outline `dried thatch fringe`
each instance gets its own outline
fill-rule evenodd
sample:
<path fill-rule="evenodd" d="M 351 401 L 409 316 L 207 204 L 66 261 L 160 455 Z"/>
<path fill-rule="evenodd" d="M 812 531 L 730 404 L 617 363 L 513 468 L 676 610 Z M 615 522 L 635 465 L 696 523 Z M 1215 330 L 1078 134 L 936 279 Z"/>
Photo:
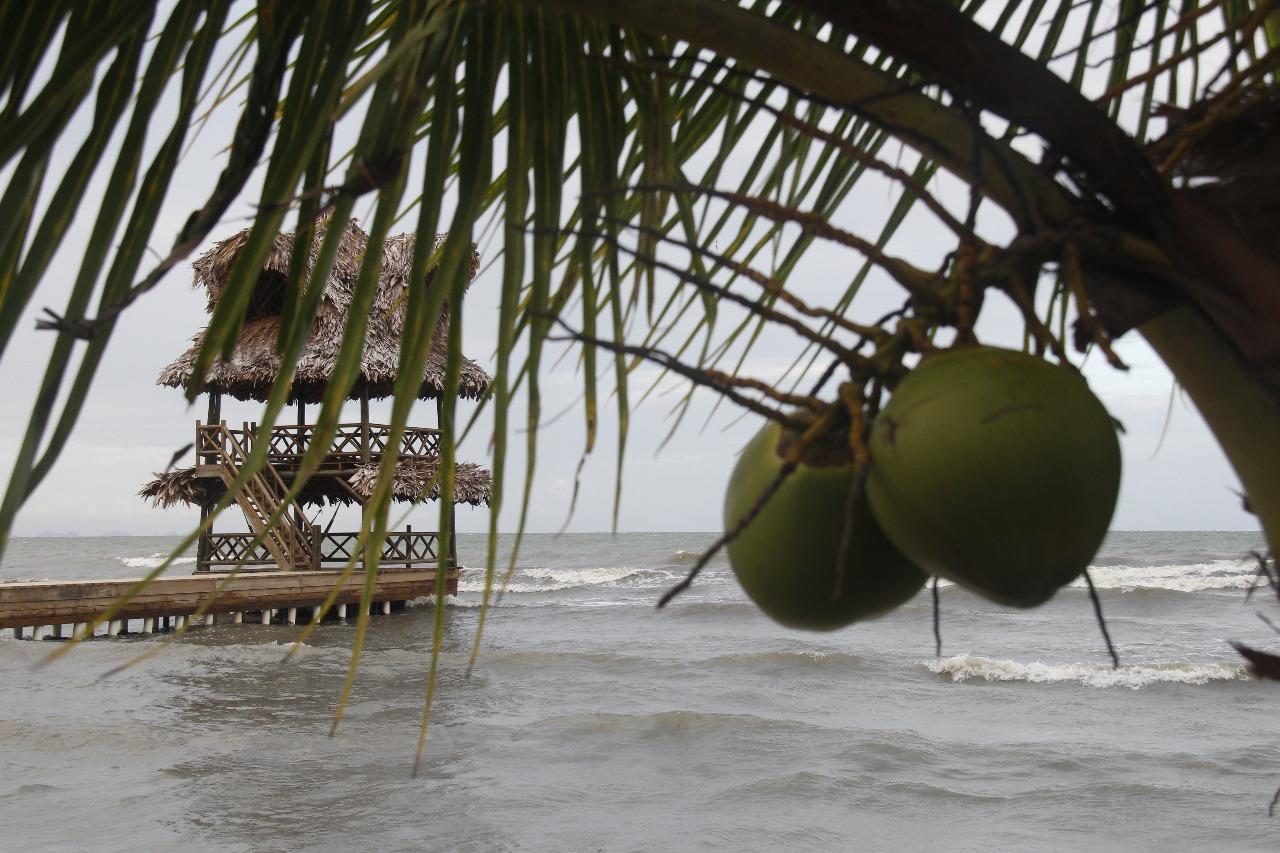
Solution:
<path fill-rule="evenodd" d="M 319 402 L 335 365 L 359 269 L 367 247 L 368 236 L 352 220 L 344 234 L 331 272 L 326 282 L 310 337 L 299 357 L 290 399 Z M 415 237 L 407 232 L 386 240 L 374 305 L 368 323 L 360 376 L 351 392 L 351 399 L 359 398 L 365 388 L 374 399 L 392 395 L 404 322 L 403 297 L 412 265 Z M 238 399 L 265 400 L 281 364 L 276 345 L 281 318 L 271 314 L 246 320 L 231 360 L 212 365 L 203 389 L 225 392 Z M 237 255 L 250 234 L 247 229 L 215 245 L 194 262 L 195 284 L 206 288 L 210 314 L 217 305 Z M 447 309 L 438 326 L 418 397 L 429 400 L 442 394 L 445 379 Z M 265 262 L 258 287 L 269 288 L 287 273 L 294 237 L 293 233 L 278 234 Z M 158 385 L 181 388 L 188 382 L 204 336 L 203 330 L 193 338 L 193 346 L 159 374 Z M 492 378 L 474 361 L 464 358 L 458 395 L 475 400 L 483 395 Z M 311 287 L 310 274 L 322 244 L 326 225 L 318 228 L 308 261 L 305 287 Z M 479 265 L 479 255 L 474 251 L 468 277 L 473 280 Z M 432 250 L 440 245 L 445 235 L 439 235 Z"/>
<path fill-rule="evenodd" d="M 225 492 L 225 485 L 216 478 L 195 478 L 195 468 L 183 468 L 155 474 L 139 493 L 158 507 L 168 508 L 176 504 L 207 505 L 221 498 Z M 394 475 L 392 498 L 401 502 L 438 499 L 440 495 L 438 480 L 435 476 L 439 464 L 438 460 L 409 459 L 398 462 Z M 492 477 L 490 471 L 472 463 L 459 463 L 456 467 L 454 502 L 476 506 L 489 503 L 492 487 Z M 315 506 L 340 503 L 348 506 L 355 502 L 353 495 L 332 476 L 314 476 L 308 481 L 300 497 L 302 505 Z M 352 489 L 366 499 L 372 495 L 376 482 L 378 463 L 372 462 L 356 467 L 348 482 Z M 430 492 L 423 494 L 428 482 L 432 485 Z"/>

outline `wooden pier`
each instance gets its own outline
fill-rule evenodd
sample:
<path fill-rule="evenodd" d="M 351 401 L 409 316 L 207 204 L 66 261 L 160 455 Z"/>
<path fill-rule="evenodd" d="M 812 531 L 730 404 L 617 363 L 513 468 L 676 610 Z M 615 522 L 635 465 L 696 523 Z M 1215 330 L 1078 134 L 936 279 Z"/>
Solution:
<path fill-rule="evenodd" d="M 370 400 L 388 398 L 395 389 L 405 321 L 405 289 L 413 270 L 414 234 L 393 237 L 397 251 L 383 255 L 373 310 L 365 317 L 366 342 L 357 377 L 342 373 L 347 399 L 360 405 L 360 421 L 323 429 L 306 421 L 306 406 L 327 399 L 351 302 L 350 289 L 369 239 L 354 221 L 344 223 L 339 258 L 324 281 L 310 281 L 311 270 L 303 270 L 298 292 L 318 287 L 322 305 L 290 378 L 289 401 L 297 406 L 297 423 L 266 426 L 244 420 L 237 429 L 222 418 L 222 396 L 264 403 L 273 397 L 281 359 L 275 345 L 284 321 L 294 235 L 278 234 L 258 276 L 231 359 L 207 366 L 205 377 L 194 377 L 204 335 L 198 332 L 191 347 L 160 373 L 159 384 L 180 389 L 197 385 L 208 398 L 208 419 L 195 425 L 193 465 L 175 468 L 176 456 L 140 492 L 158 506 L 187 504 L 199 509 L 203 533 L 197 541 L 194 575 L 157 578 L 95 634 L 150 633 L 184 626 L 225 581 L 203 624 L 233 623 L 296 624 L 312 620 L 340 577 L 339 568 L 361 559 L 358 533 L 330 531 L 337 511 L 326 525 L 317 524 L 321 510 L 338 505 L 358 505 L 364 515 L 381 477 L 390 473 L 389 498 L 412 505 L 439 499 L 442 482 L 451 482 L 453 504 L 487 505 L 492 493 L 492 474 L 477 464 L 457 461 L 447 479 L 440 468 L 442 398 L 449 369 L 448 320 L 442 315 L 414 396 L 436 402 L 436 428 L 371 423 Z M 124 597 L 137 580 L 86 580 L 82 581 L 0 584 L 0 627 L 34 639 L 71 636 Z M 456 537 L 407 527 L 383 535 L 372 602 L 375 613 L 389 613 L 415 598 L 436 594 L 437 565 L 449 566 L 446 594 L 456 594 L 458 581 Z M 212 316 L 252 232 L 247 229 L 207 250 L 193 265 L 196 284 L 205 288 Z M 492 378 L 475 362 L 463 356 L 456 396 L 480 400 Z M 358 570 L 342 585 L 330 618 L 345 618 L 360 601 L 364 575 Z M 242 511 L 248 531 L 213 530 L 213 512 L 229 495 Z M 299 483 L 301 463 L 317 442 L 324 443 L 317 468 Z M 474 246 L 470 266 L 460 272 L 470 285 L 480 266 Z M 327 239 L 328 218 L 315 222 L 317 246 Z M 247 462 L 261 458 L 266 463 L 248 471 Z M 431 280 L 434 286 L 452 290 L 453 283 Z M 395 464 L 382 469 L 386 454 L 393 454 Z M 453 531 L 452 514 L 440 526 Z"/>
<path fill-rule="evenodd" d="M 15 637 L 35 639 L 69 637 L 119 599 L 138 581 L 134 579 L 57 581 L 0 584 L 0 628 L 13 628 Z M 309 622 L 340 578 L 338 570 L 243 573 L 232 578 L 203 619 L 205 625 L 220 623 L 292 624 Z M 99 626 L 97 634 L 150 633 L 183 625 L 229 576 L 223 573 L 203 572 L 191 575 L 157 578 L 110 621 Z M 372 612 L 388 614 L 416 598 L 435 594 L 435 569 L 399 569 L 380 572 L 375 583 Z M 342 586 L 329 618 L 354 617 L 365 578 L 356 571 Z M 458 581 L 456 568 L 447 575 L 447 594 L 456 594 Z"/>

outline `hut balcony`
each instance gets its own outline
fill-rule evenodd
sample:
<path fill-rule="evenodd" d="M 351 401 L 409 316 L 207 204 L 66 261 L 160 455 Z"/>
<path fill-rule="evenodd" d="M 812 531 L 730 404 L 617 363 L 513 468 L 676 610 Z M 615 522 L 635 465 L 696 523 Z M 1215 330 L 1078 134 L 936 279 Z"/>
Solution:
<path fill-rule="evenodd" d="M 197 476 L 217 477 L 225 439 L 229 436 L 247 453 L 252 453 L 256 442 L 264 439 L 267 444 L 267 462 L 287 479 L 299 466 L 303 457 L 315 440 L 318 428 L 315 424 L 275 425 L 266 436 L 260 436 L 257 423 L 244 423 L 240 429 L 230 428 L 224 421 L 218 424 L 197 423 L 196 460 Z M 391 425 L 372 423 L 343 423 L 337 425 L 317 474 L 349 475 L 362 465 L 380 461 L 390 445 Z M 434 428 L 405 427 L 399 441 L 398 458 L 402 460 L 435 460 L 439 457 L 440 431 Z"/>

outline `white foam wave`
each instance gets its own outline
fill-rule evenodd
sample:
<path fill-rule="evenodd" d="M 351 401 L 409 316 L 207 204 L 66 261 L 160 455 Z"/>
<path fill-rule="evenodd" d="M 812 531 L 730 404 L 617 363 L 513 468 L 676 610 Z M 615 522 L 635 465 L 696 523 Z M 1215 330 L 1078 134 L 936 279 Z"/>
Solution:
<path fill-rule="evenodd" d="M 489 606 L 495 608 L 531 608 L 568 607 L 585 609 L 635 606 L 636 601 L 603 599 L 584 601 L 567 601 L 561 600 L 539 601 L 512 601 L 509 597 L 498 603 L 496 596 L 491 600 Z M 482 597 L 466 598 L 459 596 L 454 596 L 447 599 L 446 605 L 451 608 L 472 609 L 481 608 L 483 604 Z"/>
<path fill-rule="evenodd" d="M 526 569 L 519 573 L 521 577 L 551 581 L 555 583 L 576 586 L 612 585 L 622 580 L 639 576 L 642 570 L 632 567 L 601 567 L 590 569 L 557 569 L 540 567 Z"/>
<path fill-rule="evenodd" d="M 575 588 L 576 584 L 522 584 L 514 582 L 506 588 L 506 595 L 517 594 L 525 594 L 555 592 Z M 483 581 L 473 582 L 460 581 L 458 588 L 459 593 L 480 593 L 484 591 L 485 585 Z M 500 584 L 494 584 L 494 593 L 500 588 Z"/>
<path fill-rule="evenodd" d="M 665 572 L 655 572 L 634 567 L 602 567 L 586 569 L 558 569 L 546 567 L 533 567 L 520 570 L 507 589 L 507 594 L 523 594 L 544 593 L 589 587 L 614 588 L 624 587 L 631 588 L 663 585 L 675 576 Z M 474 579 L 462 579 L 459 584 L 459 592 L 483 592 L 485 584 L 478 572 Z"/>
<path fill-rule="evenodd" d="M 1038 662 L 1027 663 L 968 655 L 959 655 L 947 658 L 925 662 L 924 666 L 934 673 L 949 676 L 954 683 L 978 678 L 991 682 L 1061 683 L 1074 682 L 1093 688 L 1127 687 L 1136 690 L 1157 683 L 1200 685 L 1215 681 L 1248 679 L 1244 665 L 1221 663 L 1198 664 L 1192 663 L 1176 663 L 1122 666 L 1118 670 L 1104 664 L 1084 663 L 1049 664 Z"/>
<path fill-rule="evenodd" d="M 1223 559 L 1204 563 L 1135 567 L 1123 565 L 1090 567 L 1090 574 L 1097 588 L 1130 592 L 1140 589 L 1155 589 L 1182 592 L 1193 592 L 1218 589 L 1244 589 L 1252 584 L 1256 576 L 1256 566 L 1247 561 Z M 1081 578 L 1070 585 L 1074 587 L 1086 588 L 1085 580 Z"/>
<path fill-rule="evenodd" d="M 157 552 L 149 556 L 127 557 L 117 557 L 125 566 L 136 568 L 156 568 L 162 565 L 169 555 L 165 553 Z M 172 561 L 173 565 L 194 563 L 197 559 L 193 557 L 180 557 Z"/>

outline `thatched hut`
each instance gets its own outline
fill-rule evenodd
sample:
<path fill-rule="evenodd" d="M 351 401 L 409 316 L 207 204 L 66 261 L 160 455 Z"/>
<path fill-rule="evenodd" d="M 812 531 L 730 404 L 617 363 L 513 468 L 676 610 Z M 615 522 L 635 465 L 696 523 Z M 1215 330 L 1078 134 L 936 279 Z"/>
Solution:
<path fill-rule="evenodd" d="M 306 404 L 322 400 L 334 369 L 369 237 L 352 221 L 344 231 L 332 272 L 322 283 L 310 278 L 328 223 L 320 222 L 301 288 L 322 287 L 318 310 L 295 371 L 289 398 L 297 404 L 297 424 L 280 424 L 268 432 L 248 423 L 235 430 L 221 418 L 222 394 L 241 400 L 265 401 L 280 369 L 281 356 L 276 348 L 287 290 L 286 281 L 295 235 L 278 234 L 258 277 L 233 355 L 212 365 L 200 387 L 209 397 L 208 422 L 197 425 L 196 465 L 156 474 L 140 493 L 160 507 L 183 503 L 201 507 L 202 519 L 226 493 L 249 446 L 266 441 L 270 469 L 235 496 L 253 532 L 262 534 L 271 559 L 281 568 L 317 567 L 328 560 L 323 533 L 311 527 L 300 508 L 326 504 L 364 504 L 372 496 L 380 460 L 388 450 L 389 427 L 370 423 L 368 400 L 390 396 L 395 384 L 405 319 L 405 297 L 415 249 L 414 234 L 396 235 L 385 242 L 372 311 L 365 319 L 366 339 L 359 374 L 347 397 L 361 402 L 360 422 L 340 425 L 319 471 L 304 484 L 288 520 L 268 528 L 269 515 L 283 500 L 316 428 L 306 423 Z M 439 437 L 437 429 L 412 427 L 401 438 L 392 486 L 393 500 L 415 502 L 439 499 Z M 223 297 L 228 277 L 250 233 L 245 230 L 217 244 L 194 261 L 195 286 L 205 288 L 210 315 Z M 476 505 L 488 503 L 492 486 L 491 473 L 477 465 L 460 462 L 455 469 L 454 502 Z M 445 382 L 447 311 L 440 321 L 417 397 L 439 400 Z M 212 553 L 222 565 L 245 541 L 245 534 L 217 534 L 208 531 L 201 541 L 197 570 L 208 569 Z M 204 331 L 195 335 L 192 347 L 162 371 L 157 384 L 178 388 L 188 385 Z M 474 400 L 485 394 L 491 378 L 474 360 L 463 358 L 459 395 Z M 436 537 L 436 533 L 398 533 L 397 554 L 414 549 L 402 537 Z M 467 285 L 475 277 L 480 260 L 474 250 Z M 423 539 L 421 552 L 434 554 L 431 544 Z M 257 563 L 266 559 L 259 549 Z"/>

